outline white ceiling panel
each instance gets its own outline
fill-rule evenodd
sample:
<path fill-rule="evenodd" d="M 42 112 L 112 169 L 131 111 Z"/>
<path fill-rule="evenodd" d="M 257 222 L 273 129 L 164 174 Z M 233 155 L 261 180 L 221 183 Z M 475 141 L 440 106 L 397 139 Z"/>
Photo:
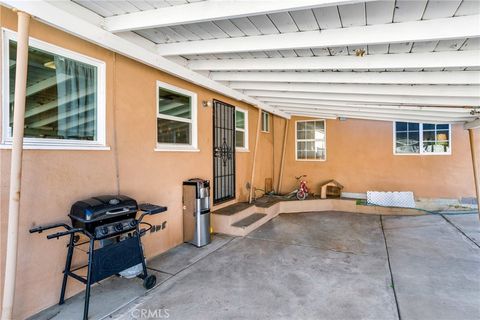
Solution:
<path fill-rule="evenodd" d="M 250 36 L 260 35 L 261 33 L 249 19 L 245 17 L 241 18 L 230 19 L 230 20 L 236 27 L 242 31 L 245 35 Z"/>
<path fill-rule="evenodd" d="M 255 16 L 252 16 L 248 18 L 262 34 L 278 34 L 279 32 L 278 30 L 270 19 L 267 15 L 259 15 Z"/>
<path fill-rule="evenodd" d="M 210 22 L 203 22 L 195 24 L 191 24 L 193 28 L 199 28 L 203 30 L 209 34 L 214 39 L 224 38 L 228 38 L 229 36 L 220 28 L 215 24 L 213 22 L 209 21 Z"/>
<path fill-rule="evenodd" d="M 362 26 L 366 25 L 365 10 L 365 3 L 359 3 L 357 4 L 353 4 L 338 6 L 338 8 L 340 15 L 341 22 L 343 27 Z"/>
<path fill-rule="evenodd" d="M 339 15 L 338 9 L 335 5 L 334 7 L 329 7 L 313 9 L 313 11 L 320 29 L 332 29 L 341 28 L 342 26 L 341 21 Z"/>
<path fill-rule="evenodd" d="M 179 26 L 171 26 L 170 29 L 171 29 L 189 41 L 201 40 L 201 38 L 197 35 L 189 30 L 183 26 L 181 25 L 177 25 Z"/>
<path fill-rule="evenodd" d="M 456 12 L 455 15 L 456 16 L 471 15 L 480 14 L 480 1 L 476 0 L 463 0 Z"/>
<path fill-rule="evenodd" d="M 309 57 L 314 56 L 312 50 L 308 49 L 294 49 L 295 53 L 300 57 Z"/>
<path fill-rule="evenodd" d="M 215 24 L 231 37 L 241 37 L 247 35 L 241 31 L 238 27 L 229 20 L 217 20 L 219 21 L 214 21 Z"/>
<path fill-rule="evenodd" d="M 412 47 L 411 51 L 412 53 L 417 52 L 433 52 L 438 43 L 438 41 L 427 41 L 425 42 L 415 42 Z"/>
<path fill-rule="evenodd" d="M 330 52 L 332 56 L 344 56 L 348 55 L 348 48 L 346 47 L 335 47 L 333 48 L 329 48 Z"/>
<path fill-rule="evenodd" d="M 314 15 L 313 11 L 310 9 L 307 10 L 291 11 L 290 14 L 299 30 L 302 31 L 307 31 L 318 30 L 319 26 Z"/>
<path fill-rule="evenodd" d="M 270 58 L 280 58 L 283 56 L 280 53 L 280 52 L 273 50 L 275 51 L 265 51 L 264 53 Z"/>
<path fill-rule="evenodd" d="M 422 19 L 428 20 L 432 19 L 441 18 L 452 17 L 456 12 L 460 5 L 463 0 L 429 0 Z"/>
<path fill-rule="evenodd" d="M 294 50 L 280 50 L 279 53 L 284 57 L 298 57 L 298 56 Z"/>
<path fill-rule="evenodd" d="M 479 50 L 480 48 L 480 38 L 470 38 L 469 40 L 468 38 L 462 46 L 460 50 Z"/>
<path fill-rule="evenodd" d="M 367 25 L 384 24 L 393 22 L 393 14 L 395 6 L 395 0 L 384 0 L 386 1 L 372 2 L 366 2 L 366 19 Z"/>
<path fill-rule="evenodd" d="M 315 56 L 329 56 L 330 54 L 330 52 L 328 48 L 312 48 L 312 51 Z"/>
<path fill-rule="evenodd" d="M 155 8 L 155 7 L 146 1 L 142 0 L 131 0 L 133 1 L 129 1 L 129 2 L 141 11 L 148 10 L 156 9 Z"/>
<path fill-rule="evenodd" d="M 460 49 L 466 40 L 464 39 L 454 39 L 450 40 L 440 40 L 437 45 L 434 51 L 438 52 L 439 51 L 455 51 Z"/>
<path fill-rule="evenodd" d="M 299 30 L 294 21 L 290 15 L 289 12 L 281 12 L 277 13 L 269 14 L 270 19 L 272 20 L 278 30 L 282 33 L 294 32 L 299 31 Z"/>
<path fill-rule="evenodd" d="M 368 45 L 367 52 L 369 54 L 384 54 L 388 53 L 389 44 L 378 44 L 376 45 Z"/>
<path fill-rule="evenodd" d="M 396 2 L 394 14 L 394 22 L 398 22 L 413 21 L 420 20 L 423 16 L 424 11 L 428 0 L 397 0 Z"/>
<path fill-rule="evenodd" d="M 409 42 L 405 42 L 407 43 L 398 43 L 390 44 L 389 47 L 389 53 L 408 53 L 411 51 L 413 43 Z"/>

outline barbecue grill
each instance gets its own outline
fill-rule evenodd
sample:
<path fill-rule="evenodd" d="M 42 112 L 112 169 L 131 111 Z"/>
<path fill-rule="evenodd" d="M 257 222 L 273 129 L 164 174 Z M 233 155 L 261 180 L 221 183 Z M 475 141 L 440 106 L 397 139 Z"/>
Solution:
<path fill-rule="evenodd" d="M 104 195 L 78 201 L 72 205 L 69 216 L 71 220 L 71 225 L 60 223 L 41 226 L 30 229 L 30 233 L 40 232 L 57 228 L 64 228 L 65 231 L 49 234 L 46 239 L 58 239 L 64 236 L 69 236 L 69 241 L 62 285 L 59 302 L 60 305 L 64 303 L 65 293 L 68 277 L 72 277 L 86 285 L 84 311 L 83 320 L 88 319 L 90 288 L 92 284 L 113 275 L 117 275 L 123 271 L 138 265 L 142 265 L 142 272 L 137 276 L 144 280 L 143 284 L 146 289 L 152 288 L 156 282 L 156 277 L 148 274 L 140 238 L 153 226 L 142 221 L 145 215 L 152 215 L 167 211 L 166 207 L 149 204 L 138 204 L 135 200 L 126 196 L 118 195 Z M 88 243 L 88 264 L 72 270 L 71 265 L 75 247 Z M 74 273 L 78 270 L 87 266 L 87 274 L 86 278 Z M 90 240 L 79 243 L 80 238 L 79 234 L 85 235 Z M 96 248 L 94 243 L 101 239 L 101 245 Z M 140 217 L 136 218 L 139 210 L 141 212 Z"/>

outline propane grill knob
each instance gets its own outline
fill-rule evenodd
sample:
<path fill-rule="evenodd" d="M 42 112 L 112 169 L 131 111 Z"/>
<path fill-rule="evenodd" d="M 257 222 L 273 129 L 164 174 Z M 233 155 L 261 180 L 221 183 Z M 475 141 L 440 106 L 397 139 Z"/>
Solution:
<path fill-rule="evenodd" d="M 116 225 L 115 224 L 115 229 L 118 231 L 122 231 L 123 229 L 123 225 L 124 224 L 120 223 Z"/>
<path fill-rule="evenodd" d="M 130 223 L 130 224 L 132 227 L 136 226 L 136 221 L 134 220 L 133 219 Z"/>
<path fill-rule="evenodd" d="M 101 233 L 104 235 L 108 234 L 109 230 L 108 227 L 105 226 L 101 228 Z"/>

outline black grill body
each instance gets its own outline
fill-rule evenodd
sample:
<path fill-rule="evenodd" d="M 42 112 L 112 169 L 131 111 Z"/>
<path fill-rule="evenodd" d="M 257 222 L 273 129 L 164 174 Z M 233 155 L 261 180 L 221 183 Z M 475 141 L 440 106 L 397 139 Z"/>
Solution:
<path fill-rule="evenodd" d="M 143 272 L 137 276 L 144 280 L 144 288 L 151 289 L 156 283 L 155 275 L 149 275 L 146 266 L 140 237 L 145 234 L 148 229 L 140 229 L 140 225 L 152 226 L 142 220 L 145 215 L 154 215 L 166 211 L 166 207 L 149 204 L 137 205 L 136 201 L 130 197 L 119 195 L 102 195 L 76 202 L 72 205 L 69 215 L 72 225 L 61 223 L 35 227 L 30 229 L 30 233 L 34 233 L 62 227 L 67 230 L 48 235 L 47 239 L 58 239 L 64 236 L 69 236 L 69 241 L 61 291 L 59 304 L 64 304 L 65 294 L 68 276 L 86 284 L 83 319 L 87 320 L 88 316 L 90 293 L 90 288 L 93 283 L 114 275 L 128 268 L 141 264 Z M 72 260 L 75 247 L 89 242 L 88 259 L 88 264 L 83 267 L 87 267 L 87 278 L 83 277 L 74 272 L 82 267 L 72 269 Z M 95 241 L 107 239 L 109 244 L 96 248 Z M 79 238 L 78 233 L 86 236 L 90 239 L 85 242 L 77 243 Z M 142 211 L 140 217 L 136 217 L 138 211 Z"/>
<path fill-rule="evenodd" d="M 101 239 L 134 230 L 136 226 L 136 218 L 138 207 L 136 200 L 126 196 L 120 195 L 102 195 L 75 202 L 72 206 L 69 214 L 74 228 L 82 228 L 97 239 Z"/>

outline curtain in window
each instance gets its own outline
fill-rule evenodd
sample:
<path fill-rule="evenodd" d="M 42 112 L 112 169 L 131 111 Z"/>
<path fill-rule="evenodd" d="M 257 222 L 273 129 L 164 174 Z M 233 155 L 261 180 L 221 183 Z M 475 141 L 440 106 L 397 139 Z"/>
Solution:
<path fill-rule="evenodd" d="M 87 139 L 91 140 L 95 139 L 96 117 L 96 68 L 88 65 L 58 56 L 55 56 L 55 61 L 57 84 L 58 106 L 58 135 L 66 139 Z"/>

